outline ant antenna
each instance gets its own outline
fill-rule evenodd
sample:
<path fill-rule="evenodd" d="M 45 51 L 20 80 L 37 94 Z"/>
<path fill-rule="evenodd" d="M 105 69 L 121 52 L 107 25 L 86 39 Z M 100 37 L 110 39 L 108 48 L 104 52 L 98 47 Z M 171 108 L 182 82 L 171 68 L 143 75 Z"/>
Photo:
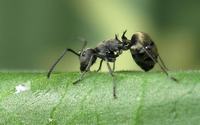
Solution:
<path fill-rule="evenodd" d="M 158 63 L 160 68 L 161 68 L 166 75 L 171 79 L 176 82 L 177 82 L 179 81 L 175 78 L 170 76 L 169 75 L 166 69 L 167 69 L 165 65 L 163 65 L 165 66 L 161 65 L 162 64 L 164 64 L 163 61 L 162 62 L 161 60 L 161 64 L 152 56 L 146 49 L 140 41 L 138 41 L 142 46 L 142 47 L 144 50 L 148 55 L 154 62 L 154 63 Z M 163 60 L 160 58 L 159 58 L 159 59 Z"/>
<path fill-rule="evenodd" d="M 80 56 L 78 53 L 71 49 L 67 49 L 69 48 L 65 49 L 63 53 L 61 55 L 53 64 L 49 70 L 47 76 L 47 78 L 50 78 L 50 76 L 53 70 L 58 63 L 65 55 L 68 51 L 71 52 L 77 56 Z"/>
<path fill-rule="evenodd" d="M 55 67 L 65 55 L 68 51 L 71 52 L 77 56 L 80 56 L 80 54 L 71 49 L 67 48 L 68 49 L 65 49 L 63 53 L 61 55 L 55 62 L 54 64 L 53 62 L 53 64 L 49 70 L 47 75 L 47 79 L 48 77 L 49 79 L 52 72 Z M 87 44 L 87 41 L 84 39 L 82 38 L 78 38 L 85 43 L 83 45 L 83 47 L 82 45 L 81 51 L 81 53 L 86 46 Z"/>
<path fill-rule="evenodd" d="M 79 37 L 78 39 L 82 42 L 83 42 L 83 45 L 80 51 L 81 52 L 84 50 L 87 45 L 87 40 L 86 40 L 83 38 Z"/>

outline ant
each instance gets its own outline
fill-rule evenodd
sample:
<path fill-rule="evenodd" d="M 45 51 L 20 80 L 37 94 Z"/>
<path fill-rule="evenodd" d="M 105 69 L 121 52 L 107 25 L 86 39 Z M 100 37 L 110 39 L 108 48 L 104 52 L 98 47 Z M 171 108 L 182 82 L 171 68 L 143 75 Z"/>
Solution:
<path fill-rule="evenodd" d="M 122 41 L 119 40 L 117 35 L 115 33 L 115 38 L 113 39 L 103 41 L 96 46 L 98 47 L 92 48 L 85 48 L 87 44 L 86 40 L 80 52 L 77 52 L 69 48 L 66 48 L 64 52 L 51 67 L 47 75 L 48 79 L 50 76 L 57 63 L 62 59 L 67 52 L 70 52 L 74 54 L 79 57 L 81 75 L 79 79 L 72 83 L 76 84 L 82 80 L 84 75 L 89 71 L 91 66 L 96 62 L 97 58 L 101 59 L 99 67 L 97 71 L 98 72 L 101 68 L 103 61 L 105 61 L 106 62 L 109 73 L 112 77 L 114 80 L 114 74 L 113 74 L 115 67 L 115 62 L 117 57 L 122 54 L 123 51 L 130 50 L 132 56 L 138 66 L 146 72 L 152 69 L 156 63 L 158 63 L 160 67 L 167 76 L 171 79 L 177 82 L 179 81 L 175 78 L 170 76 L 169 75 L 167 71 L 168 70 L 160 56 L 159 56 L 157 48 L 155 44 L 151 38 L 147 33 L 142 32 L 138 32 L 132 35 L 132 37 L 130 41 L 125 35 L 127 31 L 126 29 L 122 34 L 121 39 Z M 113 97 L 116 98 L 116 85 L 114 81 L 113 86 Z M 110 62 L 114 63 L 113 64 L 113 68 L 112 69 L 109 63 Z"/>

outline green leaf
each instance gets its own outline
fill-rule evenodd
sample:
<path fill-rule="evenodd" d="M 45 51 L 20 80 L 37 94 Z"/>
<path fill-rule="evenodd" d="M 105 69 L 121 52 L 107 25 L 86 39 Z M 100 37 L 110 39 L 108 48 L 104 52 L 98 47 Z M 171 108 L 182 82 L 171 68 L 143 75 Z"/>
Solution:
<path fill-rule="evenodd" d="M 170 72 L 170 74 L 178 79 L 180 83 L 177 83 L 167 78 L 163 73 L 157 72 L 150 72 L 146 73 L 142 72 L 128 72 L 123 71 L 119 72 L 115 72 L 115 79 L 117 86 L 116 93 L 117 91 L 117 99 L 113 99 L 112 78 L 108 73 L 103 73 L 89 72 L 81 82 L 76 85 L 72 85 L 72 82 L 79 78 L 79 73 L 56 73 L 52 74 L 51 78 L 47 79 L 45 73 L 0 73 L 0 125 L 73 125 L 77 124 L 86 125 L 122 125 L 120 124 L 131 125 L 198 125 L 200 122 L 200 71 L 188 71 Z M 24 91 L 16 92 L 16 86 L 18 86 L 21 85 L 28 88 L 28 89 Z"/>

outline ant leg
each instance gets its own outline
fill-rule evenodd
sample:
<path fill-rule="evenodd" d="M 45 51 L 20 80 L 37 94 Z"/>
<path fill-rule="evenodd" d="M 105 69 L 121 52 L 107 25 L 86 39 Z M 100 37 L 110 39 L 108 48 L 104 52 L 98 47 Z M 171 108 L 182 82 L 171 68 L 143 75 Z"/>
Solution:
<path fill-rule="evenodd" d="M 114 77 L 113 72 L 109 63 L 108 60 L 106 60 L 108 69 L 111 76 Z"/>
<path fill-rule="evenodd" d="M 100 63 L 99 67 L 97 71 L 98 73 L 101 69 L 103 61 L 103 58 L 100 62 Z"/>
<path fill-rule="evenodd" d="M 66 48 L 59 58 L 56 60 L 49 70 L 47 76 L 47 78 L 50 78 L 50 76 L 53 70 L 58 63 L 64 56 L 68 51 L 71 52 L 77 56 L 80 56 L 78 53 L 71 49 L 67 48 Z"/>
<path fill-rule="evenodd" d="M 172 80 L 176 82 L 177 82 L 179 81 L 175 78 L 171 76 L 169 76 L 169 75 L 165 67 L 165 66 L 162 65 L 162 61 L 161 60 L 161 64 L 147 51 L 144 47 L 141 42 L 139 42 L 143 47 L 142 46 L 143 49 L 149 57 L 153 60 L 156 65 L 157 62 L 159 66 L 163 71 L 166 75 L 168 77 Z"/>
<path fill-rule="evenodd" d="M 84 75 L 86 74 L 86 72 L 85 70 L 82 74 L 81 72 L 81 75 L 79 79 L 73 82 L 73 84 L 76 84 L 82 80 Z"/>
<path fill-rule="evenodd" d="M 109 74 L 112 76 L 113 82 L 113 97 L 116 99 L 117 98 L 116 93 L 116 86 L 114 78 L 113 72 L 108 61 L 109 60 L 106 60 L 108 69 L 109 70 Z"/>
<path fill-rule="evenodd" d="M 80 78 L 74 82 L 72 83 L 75 84 L 76 84 L 82 80 L 84 75 L 88 72 L 92 64 L 93 56 L 91 56 L 91 57 L 85 71 L 82 73 L 81 74 Z"/>
<path fill-rule="evenodd" d="M 113 73 L 115 70 L 115 60 L 113 63 Z"/>
<path fill-rule="evenodd" d="M 164 67 L 167 71 L 168 69 L 164 63 L 161 57 L 160 56 L 159 54 L 158 56 L 161 63 Z"/>

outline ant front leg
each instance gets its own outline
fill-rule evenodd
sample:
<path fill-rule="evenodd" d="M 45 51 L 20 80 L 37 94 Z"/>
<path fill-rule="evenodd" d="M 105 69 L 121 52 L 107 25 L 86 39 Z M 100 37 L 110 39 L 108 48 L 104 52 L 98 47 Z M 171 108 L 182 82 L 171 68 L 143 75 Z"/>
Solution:
<path fill-rule="evenodd" d="M 86 72 L 85 70 L 82 74 L 81 72 L 81 75 L 79 79 L 73 82 L 73 84 L 76 84 L 82 80 L 84 75 L 86 74 Z"/>
<path fill-rule="evenodd" d="M 91 56 L 91 57 L 85 71 L 82 72 L 80 78 L 74 82 L 72 83 L 75 84 L 76 84 L 82 80 L 84 76 L 89 70 L 92 65 L 93 57 L 95 56 Z"/>

